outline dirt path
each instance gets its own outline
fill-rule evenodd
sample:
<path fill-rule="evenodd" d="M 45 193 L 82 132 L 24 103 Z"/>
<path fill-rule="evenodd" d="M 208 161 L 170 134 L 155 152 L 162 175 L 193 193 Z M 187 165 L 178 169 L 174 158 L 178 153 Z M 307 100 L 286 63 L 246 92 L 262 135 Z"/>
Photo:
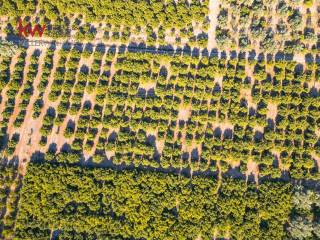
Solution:
<path fill-rule="evenodd" d="M 280 152 L 275 149 L 274 148 L 271 152 L 278 164 L 278 168 L 282 171 L 286 170 L 285 169 L 282 163 L 280 155 Z"/>
<path fill-rule="evenodd" d="M 41 80 L 42 73 L 44 64 L 44 59 L 47 51 L 42 51 L 38 61 L 38 69 L 36 77 L 34 80 L 33 85 L 34 92 L 30 99 L 29 103 L 26 109 L 26 115 L 23 123 L 20 129 L 20 134 L 21 138 L 16 148 L 16 154 L 19 159 L 20 169 L 22 170 L 21 174 L 23 175 L 25 174 L 26 166 L 30 158 L 32 153 L 36 151 L 34 144 L 31 144 L 31 137 L 33 133 L 33 129 L 37 124 L 37 120 L 32 117 L 33 110 L 33 106 L 39 94 L 37 87 Z"/>
<path fill-rule="evenodd" d="M 257 104 L 254 103 L 251 93 L 251 89 L 241 89 L 240 92 L 240 99 L 243 98 L 247 101 L 248 109 L 248 111 L 251 107 L 252 108 L 256 110 L 257 108 Z"/>
<path fill-rule="evenodd" d="M 305 55 L 302 53 L 296 53 L 295 55 L 294 53 L 293 60 L 294 61 L 301 64 L 305 67 Z"/>
<path fill-rule="evenodd" d="M 54 53 L 53 60 L 53 65 L 51 73 L 48 80 L 48 84 L 44 93 L 43 98 L 43 106 L 44 106 L 41 111 L 40 115 L 33 123 L 33 133 L 31 137 L 31 144 L 34 151 L 36 150 L 40 150 L 39 143 L 39 142 L 41 138 L 40 130 L 42 125 L 42 121 L 47 110 L 49 106 L 49 101 L 48 96 L 50 92 L 52 84 L 53 84 L 54 77 L 59 60 L 60 59 L 59 54 L 60 49 L 58 48 L 57 48 Z"/>
<path fill-rule="evenodd" d="M 60 150 L 64 144 L 70 144 L 74 141 L 74 137 L 66 138 L 64 135 L 65 130 L 70 120 L 76 122 L 78 121 L 80 111 L 74 116 L 69 113 L 66 113 L 64 120 L 61 125 L 53 127 L 51 136 L 50 140 L 52 140 L 46 144 L 48 148 L 51 143 L 55 143 L 57 148 L 57 151 L 61 151 Z M 91 65 L 93 60 L 93 53 L 90 57 L 90 58 L 86 59 L 82 57 L 79 60 L 77 70 L 75 77 L 75 81 L 69 100 L 70 98 L 70 107 L 72 104 L 71 100 L 74 94 L 74 88 L 75 86 L 78 82 L 78 75 L 82 66 L 84 65 L 88 66 L 88 62 L 89 62 L 91 67 Z"/>
<path fill-rule="evenodd" d="M 64 133 L 69 121 L 72 120 L 70 121 L 76 122 L 78 119 L 77 120 L 75 116 L 70 116 L 68 113 L 63 122 L 59 127 L 59 131 L 54 136 L 52 140 L 57 146 L 56 145 L 58 153 L 59 152 L 64 144 L 70 144 L 73 142 L 74 138 L 72 135 L 70 138 L 66 138 L 64 135 Z M 55 126 L 53 129 L 53 133 L 55 131 L 57 131 L 57 129 Z"/>
<path fill-rule="evenodd" d="M 85 151 L 86 159 L 88 159 L 90 157 L 94 156 L 98 142 L 99 142 L 99 138 L 101 134 L 102 130 L 102 128 L 103 128 L 101 124 L 97 127 L 98 131 L 93 141 L 93 145 L 91 149 L 89 150 L 91 151 Z"/>
<path fill-rule="evenodd" d="M 254 177 L 256 183 L 258 184 L 259 176 L 259 167 L 257 163 L 251 160 L 249 160 L 247 164 L 247 170 L 245 174 L 246 174 L 246 181 L 248 181 L 248 178 L 252 173 Z"/>
<path fill-rule="evenodd" d="M 215 33 L 216 31 L 217 23 L 217 19 L 219 12 L 219 10 L 220 0 L 209 0 L 209 12 L 210 26 L 208 32 L 208 48 L 209 52 L 214 48 L 216 47 Z"/>
<path fill-rule="evenodd" d="M 267 119 L 272 119 L 274 122 L 276 119 L 278 110 L 277 112 L 277 105 L 272 103 L 268 103 L 267 110 L 268 110 L 267 113 Z"/>

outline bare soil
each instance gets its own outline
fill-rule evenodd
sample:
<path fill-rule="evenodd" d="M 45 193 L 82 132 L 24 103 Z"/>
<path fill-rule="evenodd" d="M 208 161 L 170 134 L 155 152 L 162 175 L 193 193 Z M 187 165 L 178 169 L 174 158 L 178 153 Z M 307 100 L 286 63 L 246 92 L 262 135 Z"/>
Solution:
<path fill-rule="evenodd" d="M 36 145 L 31 139 L 33 134 L 39 134 L 38 132 L 34 132 L 34 129 L 39 123 L 37 119 L 33 119 L 32 115 L 33 111 L 33 106 L 37 98 L 39 93 L 37 87 L 41 80 L 42 71 L 44 63 L 44 59 L 47 51 L 42 51 L 38 63 L 38 71 L 35 79 L 33 85 L 34 93 L 31 97 L 28 105 L 26 109 L 26 115 L 23 123 L 20 129 L 20 134 L 21 138 L 16 148 L 16 154 L 21 161 L 19 163 L 21 167 L 22 173 L 24 175 L 26 170 L 26 166 L 30 160 L 31 154 L 37 150 Z"/>
<path fill-rule="evenodd" d="M 219 12 L 219 6 L 220 4 L 219 0 L 210 0 L 209 3 L 209 12 L 210 26 L 208 32 L 208 47 L 209 51 L 216 47 L 217 47 L 215 39 L 215 33 L 217 25 L 217 19 Z"/>
<path fill-rule="evenodd" d="M 258 164 L 251 160 L 249 160 L 247 164 L 246 179 L 247 177 L 247 180 L 249 175 L 253 174 L 254 178 L 256 183 L 258 184 L 259 174 L 259 168 Z"/>
<path fill-rule="evenodd" d="M 267 114 L 267 118 L 270 119 L 274 120 L 274 122 L 277 116 L 277 105 L 272 103 L 268 103 L 267 110 L 268 108 Z"/>

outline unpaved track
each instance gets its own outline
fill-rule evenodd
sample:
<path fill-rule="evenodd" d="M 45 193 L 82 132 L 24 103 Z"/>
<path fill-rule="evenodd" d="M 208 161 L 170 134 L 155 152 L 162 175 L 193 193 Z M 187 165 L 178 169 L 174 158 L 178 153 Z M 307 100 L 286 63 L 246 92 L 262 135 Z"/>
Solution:
<path fill-rule="evenodd" d="M 34 143 L 29 142 L 33 133 L 33 128 L 38 124 L 37 119 L 33 119 L 32 115 L 33 111 L 33 106 L 39 94 L 37 87 L 41 80 L 43 66 L 44 64 L 44 59 L 46 54 L 46 50 L 43 50 L 39 58 L 38 65 L 38 71 L 33 83 L 33 93 L 31 97 L 28 105 L 26 109 L 26 115 L 23 123 L 20 129 L 20 133 L 21 139 L 18 144 L 16 148 L 16 154 L 20 160 L 19 163 L 22 170 L 22 174 L 26 173 L 25 172 L 27 162 L 31 156 L 30 155 L 37 150 Z"/>
<path fill-rule="evenodd" d="M 50 75 L 48 81 L 48 85 L 45 90 L 43 97 L 43 106 L 44 106 L 41 111 L 40 116 L 31 123 L 33 123 L 32 125 L 33 133 L 31 137 L 31 144 L 33 149 L 36 150 L 40 150 L 39 146 L 39 142 L 41 137 L 40 133 L 40 129 L 42 125 L 42 121 L 49 105 L 49 101 L 48 97 L 54 79 L 54 75 L 60 58 L 59 55 L 59 48 L 57 48 L 54 53 L 53 60 L 53 67 Z"/>
<path fill-rule="evenodd" d="M 210 26 L 208 32 L 208 50 L 210 51 L 214 48 L 216 47 L 215 35 L 217 24 L 217 19 L 219 12 L 219 10 L 220 0 L 209 0 L 209 12 Z"/>

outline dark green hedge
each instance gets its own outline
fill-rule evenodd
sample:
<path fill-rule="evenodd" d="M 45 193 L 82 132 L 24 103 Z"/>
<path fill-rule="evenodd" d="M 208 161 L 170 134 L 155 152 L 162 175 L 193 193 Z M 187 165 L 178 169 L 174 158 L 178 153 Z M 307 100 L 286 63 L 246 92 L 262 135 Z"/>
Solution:
<path fill-rule="evenodd" d="M 118 238 L 151 239 L 196 239 L 199 235 L 203 239 L 211 239 L 215 237 L 230 237 L 234 239 L 282 239 L 285 234 L 284 226 L 288 219 L 292 204 L 292 188 L 290 184 L 280 183 L 263 183 L 257 188 L 252 184 L 247 184 L 243 181 L 229 179 L 219 183 L 211 178 L 198 177 L 188 178 L 182 176 L 153 172 L 125 171 L 119 172 L 112 170 L 60 166 L 31 164 L 28 168 L 28 172 L 24 179 L 16 225 L 16 239 L 32 239 L 36 236 L 41 237 L 48 237 L 52 231 L 59 231 L 61 239 L 113 239 Z"/>

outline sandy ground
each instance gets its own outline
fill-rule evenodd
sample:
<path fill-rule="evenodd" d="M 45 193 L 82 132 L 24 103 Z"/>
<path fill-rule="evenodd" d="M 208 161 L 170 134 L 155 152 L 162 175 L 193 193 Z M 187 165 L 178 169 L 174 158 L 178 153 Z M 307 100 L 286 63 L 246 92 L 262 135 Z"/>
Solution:
<path fill-rule="evenodd" d="M 275 121 L 275 120 L 277 116 L 277 105 L 276 105 L 272 103 L 268 103 L 267 110 L 268 110 L 267 113 L 267 119 L 271 119 Z"/>
<path fill-rule="evenodd" d="M 16 148 L 16 154 L 20 160 L 21 167 L 22 171 L 22 174 L 25 174 L 26 166 L 26 165 L 30 159 L 32 153 L 36 151 L 35 144 L 32 144 L 31 139 L 31 135 L 32 137 L 34 127 L 38 124 L 37 120 L 32 117 L 33 110 L 33 106 L 35 102 L 37 99 L 39 93 L 37 87 L 40 82 L 42 73 L 42 70 L 44 62 L 44 58 L 47 52 L 43 51 L 42 50 L 38 63 L 39 63 L 38 67 L 38 71 L 35 79 L 33 84 L 34 94 L 31 96 L 30 101 L 27 107 L 26 111 L 26 115 L 23 123 L 20 130 L 20 134 L 21 138 Z M 35 132 L 35 134 L 39 134 L 37 133 Z"/>
<path fill-rule="evenodd" d="M 314 88 L 318 90 L 316 91 L 320 91 L 320 82 L 314 82 Z"/>
<path fill-rule="evenodd" d="M 251 89 L 241 89 L 240 92 L 240 99 L 243 98 L 247 101 L 248 105 L 248 109 L 253 108 L 253 109 L 257 109 L 257 106 L 253 101 L 251 93 Z"/>
<path fill-rule="evenodd" d="M 39 142 L 41 138 L 40 130 L 42 125 L 42 120 L 44 117 L 50 104 L 48 97 L 54 79 L 54 75 L 56 71 L 57 66 L 60 59 L 59 54 L 60 49 L 58 48 L 57 48 L 54 53 L 53 60 L 53 67 L 50 75 L 48 79 L 48 85 L 44 92 L 43 98 L 44 106 L 41 111 L 40 116 L 36 119 L 34 120 L 32 125 L 33 133 L 31 137 L 31 141 L 32 149 L 33 151 L 41 149 L 39 145 Z"/>
<path fill-rule="evenodd" d="M 156 85 L 156 81 L 152 82 L 151 81 L 146 83 L 141 83 L 139 86 L 139 88 L 142 88 L 147 92 L 152 89 L 155 89 Z"/>
<path fill-rule="evenodd" d="M 320 172 L 320 155 L 317 155 L 315 152 L 314 154 L 313 152 L 312 157 L 316 162 L 317 168 L 318 168 L 318 172 Z"/>
<path fill-rule="evenodd" d="M 107 159 L 111 159 L 114 155 L 115 157 L 115 151 L 107 151 L 105 152 Z"/>
<path fill-rule="evenodd" d="M 208 32 L 208 50 L 210 51 L 214 48 L 216 47 L 215 34 L 216 29 L 217 25 L 217 17 L 219 13 L 219 8 L 220 0 L 209 0 L 209 12 L 210 26 Z"/>
<path fill-rule="evenodd" d="M 222 133 L 222 134 L 228 129 L 232 130 L 233 132 L 234 126 L 234 125 L 227 121 L 223 121 L 225 122 L 213 123 L 212 128 L 213 129 L 220 128 Z"/>
<path fill-rule="evenodd" d="M 274 156 L 275 158 L 278 162 L 278 167 L 281 171 L 285 170 L 282 163 L 280 156 L 280 153 L 278 151 L 274 150 L 271 151 L 271 152 Z"/>
<path fill-rule="evenodd" d="M 164 148 L 165 140 L 156 140 L 156 147 L 159 154 L 162 154 Z"/>
<path fill-rule="evenodd" d="M 293 61 L 294 61 L 301 64 L 305 65 L 305 55 L 302 53 L 298 54 L 297 52 L 293 57 Z"/>
<path fill-rule="evenodd" d="M 181 120 L 186 122 L 190 118 L 191 112 L 191 108 L 190 106 L 186 107 L 180 106 L 178 116 L 178 121 Z"/>
<path fill-rule="evenodd" d="M 317 136 L 318 137 L 320 137 L 320 128 L 316 128 L 315 133 Z"/>
<path fill-rule="evenodd" d="M 249 160 L 247 164 L 247 168 L 246 175 L 247 181 L 248 179 L 248 178 L 252 173 L 254 177 L 256 183 L 258 184 L 259 174 L 259 168 L 258 164 L 251 160 Z"/>
<path fill-rule="evenodd" d="M 254 132 L 257 132 L 264 133 L 264 127 L 259 126 L 255 126 L 254 128 Z"/>

